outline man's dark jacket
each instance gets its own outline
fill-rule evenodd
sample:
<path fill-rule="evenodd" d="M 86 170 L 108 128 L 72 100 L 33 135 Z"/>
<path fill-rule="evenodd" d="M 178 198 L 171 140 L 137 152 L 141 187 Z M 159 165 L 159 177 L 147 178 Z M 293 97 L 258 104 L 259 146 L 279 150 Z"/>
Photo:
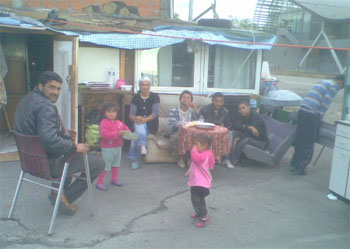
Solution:
<path fill-rule="evenodd" d="M 268 139 L 266 127 L 265 123 L 261 116 L 254 110 L 251 110 L 250 114 L 246 117 L 242 115 L 238 115 L 237 119 L 232 123 L 232 129 L 243 133 L 245 137 L 252 137 L 262 141 L 266 143 L 268 143 Z M 253 136 L 253 135 L 249 128 L 247 127 L 251 126 L 255 127 L 258 131 L 259 133 L 259 137 Z"/>
<path fill-rule="evenodd" d="M 48 98 L 36 87 L 35 87 L 33 91 L 26 95 L 21 101 L 16 109 L 14 130 L 20 134 L 38 136 L 43 146 L 47 153 L 49 160 L 55 159 L 60 157 L 63 155 L 68 156 L 76 152 L 76 146 L 69 136 L 65 134 L 65 130 L 59 115 L 57 108 L 53 102 Z"/>
<path fill-rule="evenodd" d="M 225 107 L 221 107 L 216 113 L 213 104 L 209 104 L 204 106 L 200 109 L 200 111 L 199 115 L 203 117 L 205 122 L 213 123 L 216 125 L 223 126 L 229 129 L 230 127 L 230 121 L 229 112 Z"/>

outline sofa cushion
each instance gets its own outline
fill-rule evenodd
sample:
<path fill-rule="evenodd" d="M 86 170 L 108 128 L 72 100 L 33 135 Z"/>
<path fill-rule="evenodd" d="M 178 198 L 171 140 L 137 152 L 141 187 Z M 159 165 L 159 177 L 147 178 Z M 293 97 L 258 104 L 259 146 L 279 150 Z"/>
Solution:
<path fill-rule="evenodd" d="M 168 117 L 171 110 L 172 109 L 179 105 L 179 95 L 169 94 L 159 94 L 160 100 L 159 124 L 158 134 L 156 134 L 161 136 L 167 133 L 168 129 Z M 198 108 L 199 109 L 203 106 L 207 104 L 211 103 L 211 99 L 209 97 L 205 96 L 194 96 L 194 102 Z"/>
<path fill-rule="evenodd" d="M 156 136 L 152 134 L 151 134 L 149 135 L 148 136 L 148 141 L 152 140 L 151 141 L 157 146 L 157 148 L 168 150 L 171 150 L 171 142 L 169 138 L 166 138 L 162 136 Z"/>

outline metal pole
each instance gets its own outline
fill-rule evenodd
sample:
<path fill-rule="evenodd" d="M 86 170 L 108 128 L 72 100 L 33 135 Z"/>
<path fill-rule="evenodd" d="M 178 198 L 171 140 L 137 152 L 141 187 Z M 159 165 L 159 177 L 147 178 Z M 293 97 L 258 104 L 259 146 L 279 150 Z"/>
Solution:
<path fill-rule="evenodd" d="M 174 0 L 170 0 L 170 19 L 173 19 L 174 17 Z"/>
<path fill-rule="evenodd" d="M 342 120 L 346 120 L 350 121 L 350 72 L 349 74 L 350 66 L 350 51 L 348 51 L 347 54 L 347 64 L 345 72 L 345 77 L 344 94 L 342 112 Z"/>
<path fill-rule="evenodd" d="M 195 0 L 189 0 L 189 12 L 188 21 L 192 21 L 193 19 L 193 1 Z"/>

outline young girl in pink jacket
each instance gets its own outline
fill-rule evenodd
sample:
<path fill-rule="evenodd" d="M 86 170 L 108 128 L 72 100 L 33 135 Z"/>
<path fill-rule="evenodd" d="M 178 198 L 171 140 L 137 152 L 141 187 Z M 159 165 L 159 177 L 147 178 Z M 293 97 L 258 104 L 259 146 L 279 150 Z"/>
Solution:
<path fill-rule="evenodd" d="M 196 227 L 203 227 L 209 222 L 209 218 L 207 215 L 207 211 L 206 206 L 205 197 L 209 195 L 209 190 L 211 186 L 212 176 L 210 171 L 213 167 L 215 162 L 214 158 L 213 153 L 210 149 L 211 142 L 210 137 L 204 134 L 197 134 L 193 139 L 193 147 L 191 150 L 191 155 L 192 163 L 190 167 L 189 178 L 188 184 L 191 188 L 191 199 L 192 203 L 195 213 L 190 216 L 193 218 L 197 218 L 198 222 L 196 223 Z"/>
<path fill-rule="evenodd" d="M 117 119 L 117 105 L 113 103 L 108 103 L 102 107 L 102 112 L 105 118 L 100 122 L 99 131 L 100 129 L 101 140 L 102 156 L 105 162 L 105 169 L 98 177 L 96 188 L 100 190 L 107 190 L 108 188 L 104 183 L 104 179 L 107 172 L 111 170 L 112 178 L 111 184 L 120 187 L 124 185 L 118 181 L 118 177 L 122 154 L 122 148 L 124 141 L 123 136 L 130 135 L 130 129 L 123 123 Z"/>

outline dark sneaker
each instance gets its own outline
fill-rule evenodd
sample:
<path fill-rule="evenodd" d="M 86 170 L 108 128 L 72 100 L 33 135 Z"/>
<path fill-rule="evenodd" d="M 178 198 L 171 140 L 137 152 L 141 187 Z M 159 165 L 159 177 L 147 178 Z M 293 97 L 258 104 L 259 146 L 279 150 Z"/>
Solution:
<path fill-rule="evenodd" d="M 74 204 L 70 204 L 64 195 L 62 193 L 61 200 L 59 207 L 59 211 L 61 214 L 68 215 L 73 215 L 75 214 L 77 210 L 77 206 Z M 48 198 L 53 206 L 55 206 L 55 202 L 56 202 L 57 195 L 53 193 L 51 193 Z"/>
<path fill-rule="evenodd" d="M 204 217 L 206 218 L 200 218 L 198 222 L 196 223 L 196 227 L 201 228 L 205 226 L 206 226 L 206 225 L 209 221 L 210 220 L 208 216 Z"/>

